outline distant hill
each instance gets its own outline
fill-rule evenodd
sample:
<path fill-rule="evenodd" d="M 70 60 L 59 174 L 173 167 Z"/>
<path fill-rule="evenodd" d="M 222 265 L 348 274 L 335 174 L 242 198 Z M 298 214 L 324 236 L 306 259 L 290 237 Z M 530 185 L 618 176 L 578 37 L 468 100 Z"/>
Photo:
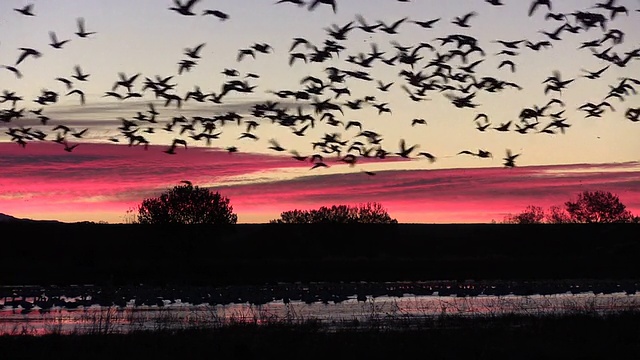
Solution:
<path fill-rule="evenodd" d="M 60 221 L 52 220 L 36 220 L 24 218 L 17 218 L 6 214 L 0 213 L 0 223 L 7 222 L 28 222 L 49 223 L 57 223 Z"/>
<path fill-rule="evenodd" d="M 0 222 L 17 221 L 21 220 L 12 216 L 1 213 L 0 214 Z"/>

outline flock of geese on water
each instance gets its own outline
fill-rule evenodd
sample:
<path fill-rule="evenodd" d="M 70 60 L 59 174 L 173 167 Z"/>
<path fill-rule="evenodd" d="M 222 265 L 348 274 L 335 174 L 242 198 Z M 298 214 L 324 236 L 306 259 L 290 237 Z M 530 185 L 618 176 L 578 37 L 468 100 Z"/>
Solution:
<path fill-rule="evenodd" d="M 405 158 L 422 157 L 434 162 L 437 158 L 432 153 L 418 150 L 419 144 L 409 145 L 402 138 L 397 152 L 387 151 L 382 145 L 382 136 L 358 120 L 343 121 L 345 109 L 358 110 L 371 105 L 380 116 L 393 113 L 389 103 L 379 101 L 372 95 L 354 99 L 345 83 L 349 80 L 373 83 L 380 94 L 388 92 L 395 82 L 385 82 L 372 78 L 368 70 L 375 65 L 401 67 L 397 75 L 404 82 L 399 86 L 413 102 L 426 101 L 429 93 L 442 94 L 457 109 L 480 107 L 475 98 L 479 92 L 498 94 L 506 90 L 522 90 L 518 84 L 478 73 L 476 67 L 486 60 L 486 52 L 474 36 L 457 33 L 407 47 L 392 39 L 394 53 L 387 55 L 371 42 L 370 52 L 342 56 L 347 49 L 343 44 L 351 31 L 396 35 L 402 25 L 431 30 L 445 19 L 437 18 L 420 21 L 405 17 L 389 24 L 382 21 L 370 23 L 361 15 L 343 26 L 334 24 L 326 28 L 327 38 L 322 44 L 315 44 L 302 37 L 294 38 L 289 51 L 289 64 L 335 62 L 340 59 L 351 68 L 326 66 L 324 76 L 307 75 L 300 80 L 301 88 L 266 91 L 284 102 L 299 104 L 294 111 L 270 100 L 254 104 L 247 115 L 231 111 L 211 116 L 175 116 L 161 125 L 159 112 L 151 101 L 131 119 L 120 118 L 119 134 L 108 141 L 149 148 L 148 134 L 160 131 L 177 134 L 164 153 L 173 154 L 188 146 L 187 137 L 196 142 L 204 141 L 208 146 L 222 135 L 221 127 L 230 122 L 244 129 L 237 141 L 259 140 L 255 130 L 265 122 L 284 126 L 300 137 L 322 122 L 332 130 L 311 144 L 315 154 L 304 156 L 292 149 L 287 149 L 272 137 L 268 149 L 277 152 L 290 152 L 296 160 L 310 162 L 312 169 L 328 166 L 324 159 L 329 155 L 337 156 L 340 161 L 354 166 L 359 157 L 383 159 L 391 154 Z M 542 16 L 555 29 L 537 31 L 545 37 L 538 42 L 525 39 L 492 41 L 503 48 L 495 55 L 504 58 L 497 68 L 515 73 L 517 56 L 523 51 L 544 51 L 568 36 L 588 32 L 594 33 L 593 39 L 582 43 L 577 50 L 588 51 L 603 63 L 602 67 L 591 71 L 583 69 L 580 78 L 596 80 L 611 69 L 623 68 L 640 58 L 640 47 L 619 54 L 615 51 L 624 41 L 624 32 L 609 26 L 614 20 L 640 10 L 631 10 L 611 0 L 569 13 L 554 13 L 552 0 L 533 0 L 527 16 Z M 80 144 L 70 144 L 70 140 L 83 138 L 89 129 L 78 130 L 58 123 L 45 114 L 47 106 L 57 103 L 61 96 L 76 96 L 82 106 L 86 100 L 80 85 L 90 80 L 90 74 L 77 64 L 71 76 L 55 78 L 65 90 L 61 92 L 45 89 L 32 101 L 36 106 L 19 105 L 28 100 L 10 90 L 3 90 L 0 96 L 0 124 L 7 124 L 6 136 L 23 148 L 31 141 L 44 141 L 51 137 L 69 153 Z M 184 59 L 179 62 L 177 74 L 142 78 L 140 73 L 129 75 L 122 73 L 103 97 L 118 100 L 141 99 L 149 92 L 166 107 L 175 106 L 178 111 L 189 101 L 218 106 L 228 95 L 254 94 L 257 86 L 251 83 L 261 76 L 254 73 L 241 74 L 237 69 L 226 68 L 221 72 L 227 78 L 218 92 L 204 93 L 198 85 L 183 95 L 176 92 L 174 79 L 196 67 L 206 43 L 184 50 Z M 473 121 L 478 131 L 562 134 L 571 126 L 567 121 L 565 104 L 560 96 L 577 78 L 563 78 L 559 71 L 554 71 L 542 82 L 544 95 L 557 95 L 544 104 L 522 109 L 517 120 L 494 125 L 487 114 L 478 112 Z M 599 118 L 608 111 L 615 111 L 612 101 L 622 102 L 636 93 L 635 86 L 640 84 L 637 78 L 624 77 L 612 84 L 600 103 L 588 102 L 577 107 L 587 117 Z M 219 10 L 196 8 L 200 0 L 175 0 L 169 10 L 180 16 L 212 16 L 222 21 L 229 21 L 230 15 Z M 22 78 L 21 64 L 42 57 L 41 50 L 22 47 L 15 63 L 0 68 L 11 72 L 18 78 Z M 279 0 L 274 5 L 283 7 L 287 3 L 314 10 L 327 6 L 337 13 L 338 0 Z M 237 61 L 273 53 L 274 49 L 267 43 L 257 43 L 238 50 Z M 479 14 L 474 11 L 454 18 L 451 22 L 461 29 L 468 29 Z M 88 30 L 83 18 L 78 18 L 76 36 L 89 42 L 96 32 Z M 49 45 L 56 51 L 62 50 L 71 39 L 61 39 L 51 30 Z M 463 150 L 457 154 L 485 158 L 494 156 L 487 149 Z M 14 10 L 16 16 L 37 16 L 33 3 Z M 640 107 L 630 107 L 625 112 L 625 118 L 635 123 L 640 120 Z M 35 117 L 41 126 L 11 126 L 24 117 Z M 517 156 L 507 148 L 504 160 L 504 167 L 514 167 Z M 485 6 L 504 6 L 503 0 L 477 0 Z M 411 119 L 411 127 L 428 125 L 424 118 Z M 349 140 L 341 137 L 350 128 L 359 132 Z M 225 148 L 230 153 L 239 151 L 237 146 Z M 143 86 L 135 90 L 139 78 Z M 47 126 L 51 129 L 49 133 L 42 130 Z M 405 3 L 411 0 L 394 0 Z"/>
<path fill-rule="evenodd" d="M 281 301 L 285 304 L 300 302 L 310 305 L 315 303 L 336 304 L 355 298 L 360 303 L 379 297 L 432 296 L 447 297 L 453 295 L 460 297 L 516 295 L 520 296 L 594 293 L 599 294 L 625 293 L 627 295 L 637 295 L 638 284 L 630 280 L 616 283 L 548 282 L 530 283 L 467 281 L 463 282 L 449 281 L 433 281 L 428 282 L 350 283 L 284 283 L 256 286 L 184 287 L 180 288 L 141 286 L 105 287 L 85 285 L 80 286 L 0 288 L 0 310 L 20 311 L 23 315 L 35 311 L 45 313 L 58 309 L 71 309 L 86 308 L 96 305 L 104 307 L 153 306 L 161 307 L 178 303 L 196 305 L 207 304 L 211 306 L 237 304 L 263 305 L 276 301 Z"/>

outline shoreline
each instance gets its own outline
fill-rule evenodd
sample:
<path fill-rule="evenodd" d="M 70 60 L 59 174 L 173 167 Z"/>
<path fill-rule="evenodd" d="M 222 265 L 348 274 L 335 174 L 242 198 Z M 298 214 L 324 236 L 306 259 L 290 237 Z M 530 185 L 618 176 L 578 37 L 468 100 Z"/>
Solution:
<path fill-rule="evenodd" d="M 24 336 L 0 336 L 0 347 L 7 358 L 36 359 L 54 351 L 57 355 L 72 354 L 77 357 L 100 359 L 152 357 L 156 359 L 170 359 L 179 356 L 212 356 L 262 358 L 284 357 L 325 358 L 338 354 L 352 356 L 408 356 L 418 353 L 428 353 L 431 358 L 487 358 L 492 357 L 525 359 L 548 358 L 584 358 L 609 359 L 623 356 L 633 358 L 640 352 L 640 313 L 636 311 L 602 316 L 583 314 L 564 316 L 509 316 L 468 319 L 444 317 L 438 319 L 400 326 L 398 330 L 391 330 L 380 323 L 370 324 L 357 330 L 325 331 L 313 322 L 297 325 L 278 324 L 272 325 L 239 324 L 225 328 L 205 330 L 142 332 L 127 334 L 116 334 Z"/>

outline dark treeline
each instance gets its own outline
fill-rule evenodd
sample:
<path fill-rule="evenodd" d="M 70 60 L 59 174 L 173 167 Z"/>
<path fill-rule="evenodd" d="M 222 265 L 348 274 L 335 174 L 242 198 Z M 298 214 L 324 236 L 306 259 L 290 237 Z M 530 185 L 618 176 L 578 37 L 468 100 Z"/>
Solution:
<path fill-rule="evenodd" d="M 6 223 L 0 225 L 2 232 L 0 255 L 0 285 L 109 284 L 243 285 L 281 282 L 334 281 L 489 280 L 600 279 L 640 279 L 640 266 L 637 260 L 640 255 L 639 224 L 558 224 L 517 225 L 497 224 L 471 225 L 307 225 L 269 224 L 218 226 L 169 226 L 116 224 Z"/>

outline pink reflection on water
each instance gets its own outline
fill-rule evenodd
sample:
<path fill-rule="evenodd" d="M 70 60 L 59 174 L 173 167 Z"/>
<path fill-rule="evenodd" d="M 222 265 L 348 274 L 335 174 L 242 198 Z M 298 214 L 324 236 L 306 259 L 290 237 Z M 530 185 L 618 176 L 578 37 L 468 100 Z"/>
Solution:
<path fill-rule="evenodd" d="M 132 299 L 125 307 L 92 305 L 88 306 L 81 305 L 74 309 L 55 307 L 46 310 L 36 307 L 28 310 L 18 306 L 14 308 L 0 304 L 0 335 L 90 334 L 125 333 L 144 330 L 192 329 L 215 328 L 231 324 L 245 323 L 258 324 L 288 323 L 292 324 L 315 320 L 329 327 L 338 328 L 354 322 L 365 324 L 376 321 L 391 322 L 399 320 L 417 320 L 434 319 L 440 316 L 497 316 L 511 314 L 534 315 L 584 313 L 605 313 L 640 309 L 640 294 L 621 293 L 595 294 L 591 293 L 546 295 L 462 296 L 416 296 L 409 294 L 399 297 L 380 296 L 376 297 L 368 296 L 366 301 L 358 301 L 354 295 L 339 303 L 305 303 L 301 301 L 292 301 L 286 304 L 280 300 L 261 305 L 241 304 L 219 305 L 193 305 L 188 303 L 164 301 L 164 306 L 136 306 Z"/>

